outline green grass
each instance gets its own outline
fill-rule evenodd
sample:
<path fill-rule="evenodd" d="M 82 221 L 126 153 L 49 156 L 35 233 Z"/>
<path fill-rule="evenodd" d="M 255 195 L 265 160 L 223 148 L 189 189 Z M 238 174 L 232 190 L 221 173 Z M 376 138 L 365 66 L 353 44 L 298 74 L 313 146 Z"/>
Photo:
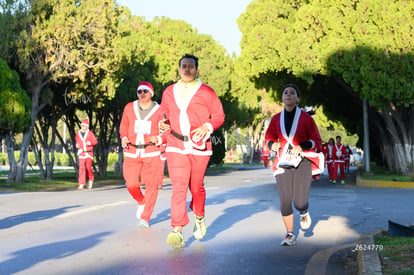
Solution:
<path fill-rule="evenodd" d="M 10 189 L 20 191 L 32 192 L 41 191 L 62 191 L 73 188 L 76 188 L 78 184 L 76 176 L 75 171 L 71 170 L 58 170 L 53 173 L 53 180 L 44 180 L 40 179 L 39 175 L 34 175 L 31 173 L 26 174 L 25 182 L 8 183 L 6 178 L 0 179 L 0 190 L 6 190 Z M 101 185 L 118 184 L 124 181 L 123 180 L 122 176 L 114 176 L 112 172 L 108 172 L 106 177 L 100 177 L 95 174 L 95 180 L 94 185 Z"/>
<path fill-rule="evenodd" d="M 371 165 L 371 173 L 367 174 L 363 172 L 365 171 L 364 167 L 361 167 L 360 172 L 361 170 L 361 179 L 366 180 L 388 181 L 407 182 L 413 182 L 414 180 L 414 175 L 410 176 L 404 176 L 389 172 L 386 168 L 379 166 L 378 166 L 374 163 L 372 164 Z"/>
<path fill-rule="evenodd" d="M 383 270 L 383 274 L 394 274 L 403 275 L 414 274 L 414 264 L 413 260 L 414 254 L 414 237 L 406 237 L 390 236 L 384 233 L 383 236 L 377 237 L 375 239 L 375 244 L 382 248 L 378 250 L 378 253 L 381 258 L 381 261 Z"/>
<path fill-rule="evenodd" d="M 9 183 L 7 181 L 7 171 L 0 172 L 0 176 L 4 177 L 0 179 L 0 190 L 13 190 L 30 192 L 43 191 L 62 191 L 78 187 L 77 186 L 77 178 L 74 170 L 55 170 L 53 174 L 53 180 L 48 181 L 40 179 L 37 171 L 28 170 L 26 174 L 25 182 Z M 123 183 L 124 181 L 122 175 L 114 175 L 112 171 L 109 170 L 106 177 L 99 177 L 95 172 L 95 177 L 94 186 L 99 186 Z M 226 164 L 219 166 L 214 166 L 207 168 L 207 173 L 215 173 L 226 172 L 234 170 L 242 164 Z"/>

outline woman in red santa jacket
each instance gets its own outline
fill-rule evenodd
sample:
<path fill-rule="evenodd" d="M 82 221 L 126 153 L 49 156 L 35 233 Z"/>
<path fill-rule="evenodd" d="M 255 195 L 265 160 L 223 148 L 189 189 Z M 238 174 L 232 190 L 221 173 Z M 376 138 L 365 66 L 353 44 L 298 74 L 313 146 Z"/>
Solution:
<path fill-rule="evenodd" d="M 300 226 L 305 230 L 311 226 L 311 219 L 308 210 L 308 199 L 312 178 L 312 174 L 319 174 L 323 171 L 324 165 L 324 158 L 322 153 L 315 153 L 321 151 L 321 138 L 317 127 L 311 116 L 297 107 L 299 100 L 299 90 L 297 86 L 293 84 L 288 84 L 282 90 L 282 98 L 284 105 L 284 110 L 273 117 L 266 132 L 265 139 L 265 143 L 271 150 L 276 152 L 273 167 L 273 175 L 275 176 L 280 199 L 280 205 L 282 217 L 286 228 L 287 233 L 281 243 L 282 246 L 289 246 L 295 244 L 294 226 L 294 218 L 292 204 L 292 200 L 295 207 L 300 213 Z"/>
<path fill-rule="evenodd" d="M 326 166 L 328 171 L 329 181 L 330 182 L 332 182 L 333 178 L 334 165 L 333 160 L 333 148 L 335 144 L 335 142 L 333 138 L 330 138 L 328 142 L 324 147 L 323 151 L 324 153 Z"/>
<path fill-rule="evenodd" d="M 159 133 L 158 123 L 162 118 L 162 113 L 160 112 L 159 105 L 151 99 L 154 94 L 153 86 L 148 82 L 142 80 L 137 89 L 137 95 L 139 99 L 129 103 L 125 106 L 120 126 L 120 135 L 124 152 L 125 160 L 123 164 L 123 173 L 127 188 L 132 197 L 136 200 L 138 204 L 136 216 L 139 221 L 139 227 L 150 227 L 149 222 L 157 200 L 158 192 L 158 186 L 161 168 L 160 151 L 159 147 L 161 140 Z M 141 184 L 145 185 L 145 195 L 141 192 L 139 178 L 141 179 Z"/>
<path fill-rule="evenodd" d="M 77 132 L 75 136 L 76 144 L 76 148 L 78 149 L 77 153 L 79 160 L 79 168 L 78 189 L 84 189 L 85 185 L 85 165 L 86 167 L 86 171 L 88 179 L 87 186 L 88 190 L 92 188 L 94 179 L 94 175 L 92 170 L 93 152 L 93 146 L 97 145 L 97 140 L 93 132 L 89 130 L 89 119 L 84 119 L 81 124 L 81 129 Z"/>
<path fill-rule="evenodd" d="M 168 170 L 173 189 L 171 200 L 171 224 L 173 231 L 167 236 L 167 244 L 175 248 L 185 246 L 182 234 L 182 228 L 189 223 L 189 219 L 186 204 L 187 194 L 189 188 L 192 196 L 190 206 L 195 216 L 195 225 L 193 231 L 195 239 L 202 239 L 205 235 L 207 230 L 204 220 L 206 194 L 203 181 L 205 173 L 212 151 L 212 144 L 209 138 L 212 132 L 221 126 L 225 117 L 221 103 L 214 90 L 197 79 L 198 71 L 198 58 L 192 55 L 186 54 L 179 61 L 179 74 L 181 78 L 177 83 L 167 87 L 163 94 L 161 108 L 167 119 L 160 124 L 160 129 L 168 132 L 166 149 Z"/>

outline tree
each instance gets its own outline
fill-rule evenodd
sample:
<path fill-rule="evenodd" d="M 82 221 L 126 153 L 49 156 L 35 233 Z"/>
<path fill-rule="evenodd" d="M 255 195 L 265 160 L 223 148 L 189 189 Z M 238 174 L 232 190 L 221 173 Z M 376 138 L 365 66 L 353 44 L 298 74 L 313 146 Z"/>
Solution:
<path fill-rule="evenodd" d="M 5 137 L 10 166 L 9 179 L 10 180 L 16 172 L 16 162 L 14 156 L 14 144 L 13 139 L 15 134 L 23 132 L 30 123 L 30 99 L 20 85 L 20 80 L 18 74 L 14 71 L 10 69 L 4 60 L 0 59 L 0 135 L 0 141 Z"/>
<path fill-rule="evenodd" d="M 377 147 L 370 147 L 379 151 L 391 171 L 407 174 L 413 171 L 413 161 L 414 151 L 411 145 L 414 138 L 412 116 L 414 96 L 414 57 L 413 21 L 406 18 L 413 18 L 414 1 L 403 1 L 367 0 L 356 2 L 351 0 L 343 1 L 316 0 L 312 1 L 258 0 L 249 5 L 245 13 L 239 17 L 238 22 L 243 35 L 241 45 L 242 49 L 241 60 L 244 70 L 256 83 L 265 83 L 269 76 L 290 75 L 302 80 L 304 95 L 311 103 L 313 98 L 320 99 L 319 104 L 323 104 L 328 115 L 334 114 L 336 121 L 339 116 L 347 128 L 357 132 L 362 115 L 355 119 L 356 115 L 361 112 L 361 100 L 366 99 L 371 107 L 370 126 L 373 130 Z M 341 98 L 341 103 L 333 105 L 330 96 Z M 349 108 L 344 104 L 352 104 L 353 108 Z M 329 95 L 322 92 L 329 91 Z"/>

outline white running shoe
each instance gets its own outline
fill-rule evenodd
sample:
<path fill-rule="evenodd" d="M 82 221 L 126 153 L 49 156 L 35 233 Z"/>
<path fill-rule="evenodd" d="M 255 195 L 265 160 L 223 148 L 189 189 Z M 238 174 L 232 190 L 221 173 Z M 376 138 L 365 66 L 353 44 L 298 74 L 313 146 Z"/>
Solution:
<path fill-rule="evenodd" d="M 139 225 L 140 228 L 149 228 L 150 226 L 150 224 L 146 221 L 141 219 Z"/>
<path fill-rule="evenodd" d="M 290 233 L 287 233 L 285 237 L 282 241 L 280 245 L 283 246 L 291 246 L 295 245 L 295 235 Z"/>
<path fill-rule="evenodd" d="M 195 217 L 195 224 L 193 230 L 193 234 L 196 239 L 199 240 L 203 239 L 206 234 L 207 229 L 205 224 L 204 217 L 198 218 L 199 217 Z"/>
<path fill-rule="evenodd" d="M 136 213 L 136 218 L 139 220 L 141 220 L 141 216 L 144 210 L 145 206 L 145 204 L 141 205 L 138 204 L 137 210 Z"/>
<path fill-rule="evenodd" d="M 309 229 L 311 225 L 312 221 L 308 211 L 307 213 L 303 214 L 300 215 L 300 224 L 302 229 L 305 230 Z"/>
<path fill-rule="evenodd" d="M 88 181 L 87 184 L 87 189 L 91 189 L 93 186 L 93 181 Z"/>
<path fill-rule="evenodd" d="M 79 185 L 77 189 L 80 190 L 84 189 L 84 185 Z"/>

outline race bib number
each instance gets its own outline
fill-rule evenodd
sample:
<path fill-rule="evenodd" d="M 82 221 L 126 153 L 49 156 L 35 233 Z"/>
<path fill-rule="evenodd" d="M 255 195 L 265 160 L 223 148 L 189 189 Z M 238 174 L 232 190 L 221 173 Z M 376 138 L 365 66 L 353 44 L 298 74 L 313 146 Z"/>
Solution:
<path fill-rule="evenodd" d="M 342 155 L 343 154 L 339 151 L 337 151 L 336 154 L 337 157 L 341 157 Z"/>
<path fill-rule="evenodd" d="M 147 121 L 137 120 L 135 122 L 135 127 L 134 127 L 136 135 L 137 134 L 150 134 L 151 132 L 151 121 Z"/>
<path fill-rule="evenodd" d="M 291 154 L 288 152 L 285 153 L 285 154 L 281 156 L 279 163 L 279 167 L 290 168 L 294 168 L 298 166 L 301 161 L 303 157 L 302 155 L 297 155 Z"/>

